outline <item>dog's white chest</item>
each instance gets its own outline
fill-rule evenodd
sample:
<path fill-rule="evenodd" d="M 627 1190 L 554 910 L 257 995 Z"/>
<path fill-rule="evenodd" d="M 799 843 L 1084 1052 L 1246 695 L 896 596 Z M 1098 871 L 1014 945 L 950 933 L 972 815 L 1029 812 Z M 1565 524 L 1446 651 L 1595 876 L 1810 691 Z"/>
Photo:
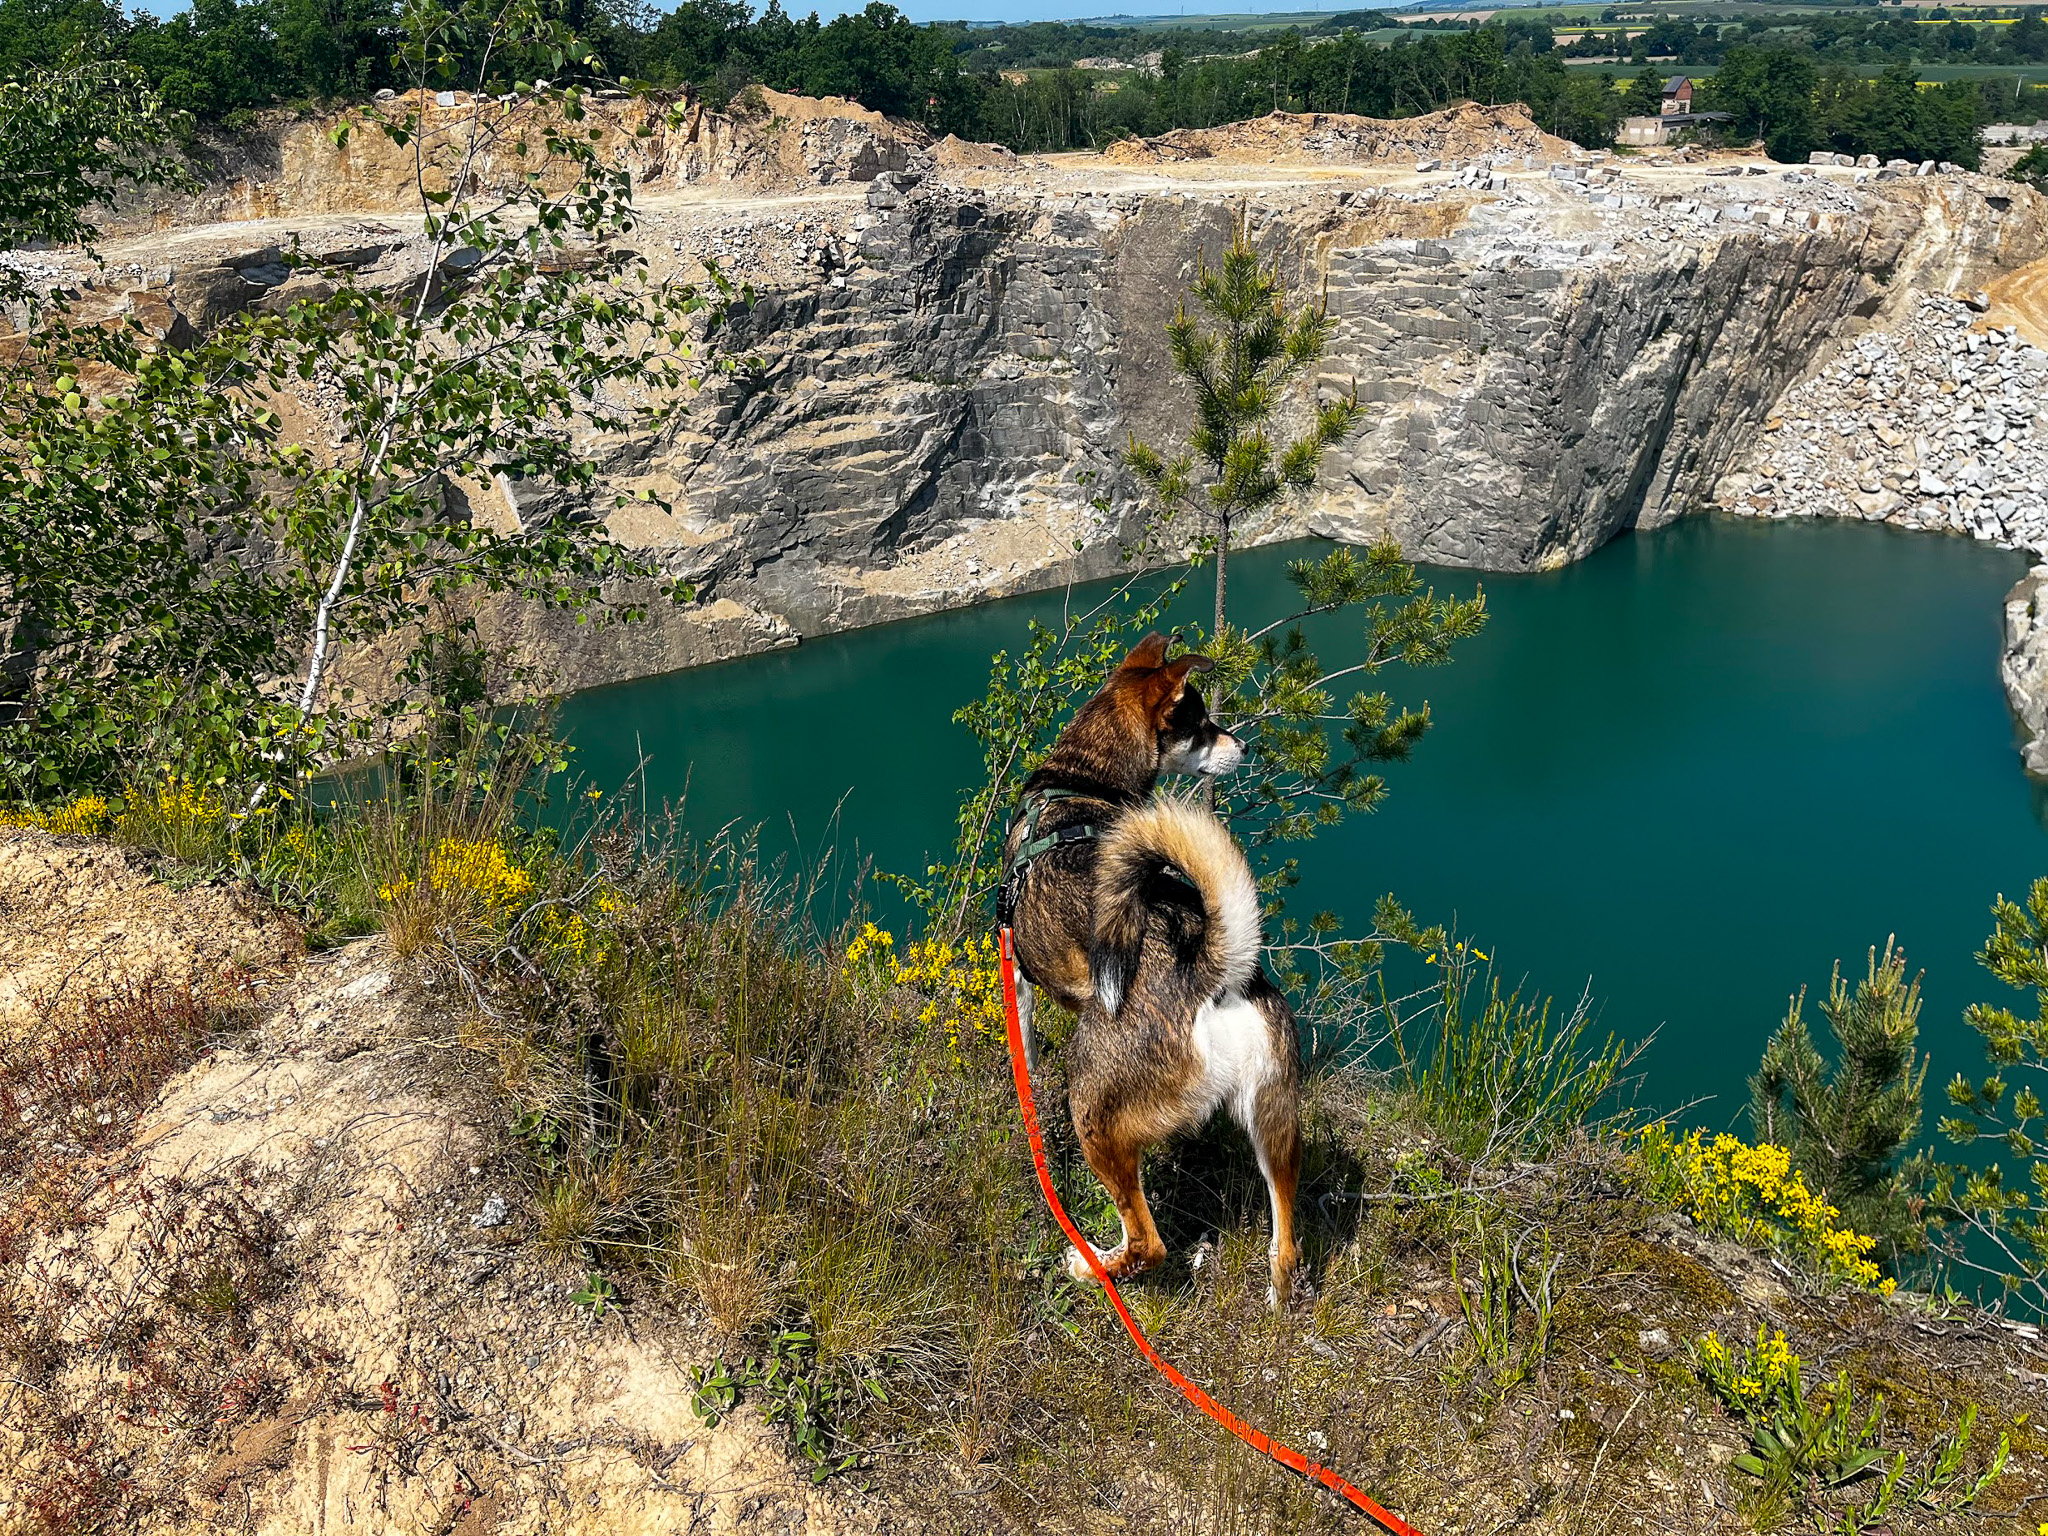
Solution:
<path fill-rule="evenodd" d="M 1248 1122 L 1260 1088 L 1271 1078 L 1275 1064 L 1271 1035 L 1265 1018 L 1253 1004 L 1232 992 L 1204 1004 L 1193 1023 L 1192 1045 L 1202 1071 L 1199 1091 L 1204 1116 L 1226 1102 L 1239 1121 Z"/>

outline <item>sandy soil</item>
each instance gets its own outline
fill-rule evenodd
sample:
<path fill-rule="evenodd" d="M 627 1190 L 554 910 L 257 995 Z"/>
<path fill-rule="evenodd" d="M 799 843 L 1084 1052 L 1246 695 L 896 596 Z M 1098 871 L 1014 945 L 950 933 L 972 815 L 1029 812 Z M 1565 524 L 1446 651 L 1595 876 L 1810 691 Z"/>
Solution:
<path fill-rule="evenodd" d="M 0 1047 L 21 1031 L 59 1017 L 80 997 L 154 979 L 203 988 L 233 971 L 256 977 L 274 973 L 299 950 L 294 926 L 223 885 L 205 885 L 173 893 L 116 847 L 34 832 L 0 830 Z"/>
<path fill-rule="evenodd" d="M 819 1489 L 792 1463 L 781 1432 L 748 1412 L 708 1429 L 691 1411 L 689 1368 L 712 1354 L 701 1324 L 650 1308 L 592 1310 L 574 1299 L 585 1275 L 541 1241 L 519 1167 L 456 1074 L 459 1020 L 419 1017 L 383 939 L 369 939 L 274 970 L 253 1029 L 228 1035 L 166 1085 L 123 1145 L 80 1151 L 60 1131 L 0 1173 L 0 1307 L 10 1346 L 41 1339 L 34 1366 L 0 1349 L 0 1531 L 103 1528 L 96 1521 L 50 1526 L 46 1512 L 107 1495 L 73 1473 L 60 1438 L 87 1425 L 95 1463 L 125 1467 L 122 1529 L 271 1533 L 653 1536 L 769 1530 L 828 1536 L 877 1528 L 869 1503 L 853 1488 Z M 104 957 L 98 968 L 72 967 L 77 989 L 118 984 L 117 966 L 180 963 L 201 984 L 242 947 L 274 943 L 287 927 L 214 887 L 174 889 L 131 868 L 118 848 L 0 831 L 0 944 L 0 972 L 21 980 L 49 974 L 74 956 Z M 227 1273 L 236 1305 L 218 1314 L 193 1307 L 192 1286 Z"/>
<path fill-rule="evenodd" d="M 2015 325 L 2024 338 L 2037 346 L 2048 348 L 2048 257 L 2004 275 L 1990 286 L 1991 307 L 1987 314 L 1987 323 Z"/>

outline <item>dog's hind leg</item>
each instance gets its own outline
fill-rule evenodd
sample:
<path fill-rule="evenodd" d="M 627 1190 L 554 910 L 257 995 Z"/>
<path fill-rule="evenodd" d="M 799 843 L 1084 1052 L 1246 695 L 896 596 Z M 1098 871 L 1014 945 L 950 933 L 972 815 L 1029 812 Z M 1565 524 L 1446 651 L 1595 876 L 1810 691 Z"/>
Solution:
<path fill-rule="evenodd" d="M 1142 1190 L 1140 1166 L 1141 1145 L 1092 1126 L 1077 1114 L 1076 1127 L 1086 1160 L 1112 1198 L 1123 1225 L 1124 1239 L 1113 1252 L 1098 1255 L 1111 1278 L 1120 1280 L 1152 1268 L 1164 1258 L 1166 1252 Z M 1070 1250 L 1068 1272 L 1077 1280 L 1090 1280 L 1093 1275 L 1083 1255 Z"/>
<path fill-rule="evenodd" d="M 1301 1158 L 1298 1099 L 1291 1083 L 1270 1083 L 1260 1092 L 1249 1116 L 1238 1116 L 1253 1145 L 1268 1190 L 1271 1209 L 1272 1233 L 1269 1249 L 1271 1279 L 1269 1302 L 1277 1312 L 1287 1306 L 1298 1255 L 1294 1232 L 1294 1213 Z"/>
<path fill-rule="evenodd" d="M 1035 988 L 1030 981 L 1019 974 L 1017 978 L 1016 993 L 1017 1014 L 1027 1074 L 1035 1080 L 1037 1073 L 1037 1044 L 1033 1027 L 1033 1016 L 1035 1004 Z"/>

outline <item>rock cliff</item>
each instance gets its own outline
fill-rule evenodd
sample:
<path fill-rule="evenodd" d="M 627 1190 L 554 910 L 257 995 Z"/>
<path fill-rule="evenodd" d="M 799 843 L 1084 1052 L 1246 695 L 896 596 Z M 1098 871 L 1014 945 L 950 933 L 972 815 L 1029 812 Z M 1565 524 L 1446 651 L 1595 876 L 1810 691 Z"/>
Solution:
<path fill-rule="evenodd" d="M 1498 570 L 1540 570 L 1579 558 L 1625 529 L 1657 527 L 1710 502 L 1787 389 L 1827 362 L 1841 339 L 1904 314 L 1926 293 L 1976 289 L 2048 252 L 2048 199 L 1977 175 L 1778 167 L 1739 156 L 1607 159 L 1549 140 L 1514 109 L 1463 109 L 1402 123 L 1277 117 L 1185 145 L 1033 160 L 923 137 L 855 107 L 775 98 L 767 116 L 670 121 L 653 140 L 630 139 L 631 103 L 608 103 L 642 186 L 641 242 L 657 268 L 692 275 L 714 261 L 755 291 L 731 341 L 756 364 L 708 388 L 652 440 L 586 444 L 612 483 L 662 491 L 674 511 L 618 513 L 608 532 L 697 587 L 699 603 L 595 643 L 539 614 L 501 610 L 495 625 L 574 689 L 1110 570 L 1141 508 L 1117 466 L 1129 434 L 1172 443 L 1183 412 L 1162 329 L 1203 252 L 1216 252 L 1239 212 L 1302 293 L 1325 291 L 1337 322 L 1319 388 L 1357 393 L 1373 407 L 1365 429 L 1331 455 L 1315 491 L 1251 531 L 1253 538 L 1394 536 L 1417 559 Z M 288 140 L 277 176 L 245 178 L 235 208 L 280 216 L 154 235 L 108 269 L 128 304 L 172 330 L 277 299 L 264 243 L 317 238 L 374 282 L 422 282 L 415 229 L 390 210 L 396 174 L 304 133 Z M 473 515 L 530 520 L 560 510 L 504 485 L 460 488 Z M 461 102 L 441 128 L 458 143 Z"/>
<path fill-rule="evenodd" d="M 1107 528 L 1133 515 L 1115 463 L 1128 433 L 1170 439 L 1179 409 L 1162 330 L 1200 252 L 1219 248 L 1235 208 L 1249 204 L 1255 236 L 1305 289 L 1326 288 L 1337 325 L 1321 384 L 1357 391 L 1374 406 L 1366 429 L 1332 456 L 1317 492 L 1258 531 L 1262 535 L 1395 536 L 1413 556 L 1441 563 L 1526 571 L 1577 559 L 1627 527 L 1656 527 L 1700 505 L 1779 396 L 1855 318 L 1887 302 L 1886 280 L 1907 267 L 1969 278 L 2042 243 L 2041 211 L 2004 215 L 1961 180 L 1906 184 L 1785 222 L 1682 224 L 1674 237 L 1650 196 L 1595 224 L 1520 169 L 1509 197 L 1322 184 L 1248 199 L 1205 191 L 985 189 L 935 177 L 878 181 L 844 275 L 767 294 L 748 319 L 747 343 L 768 361 L 762 378 L 731 387 L 659 457 L 710 536 L 669 554 L 677 572 L 812 634 L 960 601 L 964 595 L 1103 568 Z"/>
<path fill-rule="evenodd" d="M 2020 729 L 2023 761 L 2030 775 L 2048 779 L 2048 602 L 2048 565 L 2037 565 L 2007 594 L 2004 611 L 2005 644 L 2001 660 L 2000 676 Z"/>

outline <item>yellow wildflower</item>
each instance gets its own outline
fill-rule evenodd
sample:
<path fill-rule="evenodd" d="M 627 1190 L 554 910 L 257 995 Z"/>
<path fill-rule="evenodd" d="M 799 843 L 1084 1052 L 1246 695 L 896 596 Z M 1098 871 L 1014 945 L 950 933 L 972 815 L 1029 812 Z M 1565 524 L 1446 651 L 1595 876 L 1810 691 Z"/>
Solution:
<path fill-rule="evenodd" d="M 426 882 L 438 892 L 465 892 L 481 897 L 490 906 L 506 906 L 532 890 L 533 878 L 509 857 L 503 846 L 495 841 L 473 840 L 449 837 L 441 839 L 429 856 Z"/>
<path fill-rule="evenodd" d="M 0 827 L 34 828 L 60 835 L 97 835 L 105 830 L 109 819 L 109 803 L 102 795 L 85 794 L 63 805 L 0 807 Z"/>
<path fill-rule="evenodd" d="M 1861 1287 L 1883 1289 L 1882 1273 L 1871 1257 L 1877 1238 L 1840 1225 L 1840 1211 L 1807 1189 L 1803 1176 L 1792 1167 L 1788 1148 L 1767 1144 L 1752 1147 L 1724 1133 L 1709 1140 L 1698 1130 L 1676 1140 L 1660 1126 L 1644 1132 L 1644 1149 L 1652 1163 L 1676 1175 L 1684 1210 L 1706 1228 L 1735 1238 L 1800 1251 L 1830 1275 Z"/>
<path fill-rule="evenodd" d="M 1004 1029 L 999 947 L 993 936 L 970 938 L 959 943 L 933 939 L 911 943 L 898 957 L 893 935 L 869 922 L 848 942 L 842 971 L 850 978 L 865 975 L 921 993 L 926 998 L 917 1015 L 920 1024 L 944 1028 L 951 1057 L 963 1069 L 968 1065 L 962 1042 L 972 1036 L 1000 1036 Z"/>

